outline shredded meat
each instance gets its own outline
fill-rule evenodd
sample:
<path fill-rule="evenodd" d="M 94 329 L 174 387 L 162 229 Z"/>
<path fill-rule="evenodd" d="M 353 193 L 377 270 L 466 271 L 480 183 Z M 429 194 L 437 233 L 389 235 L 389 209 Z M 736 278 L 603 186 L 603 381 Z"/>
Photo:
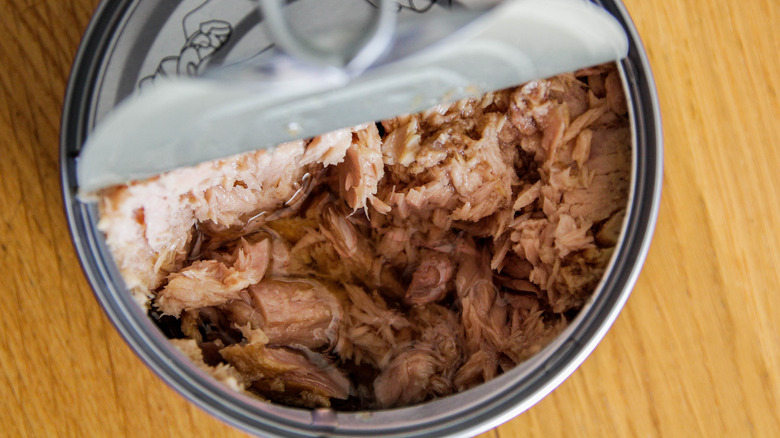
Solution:
<path fill-rule="evenodd" d="M 442 253 L 431 251 L 424 251 L 421 255 L 422 259 L 412 275 L 410 283 L 405 297 L 407 302 L 411 304 L 425 304 L 442 300 L 451 288 L 451 281 L 454 277 L 455 265 L 452 259 L 447 255 Z"/>
<path fill-rule="evenodd" d="M 102 195 L 99 225 L 130 291 L 168 331 L 177 346 L 200 367 L 234 388 L 274 402 L 307 407 L 333 406 L 339 409 L 392 408 L 420 403 L 478 385 L 506 371 L 540 351 L 562 331 L 596 288 L 618 243 L 626 212 L 631 164 L 631 134 L 622 82 L 614 65 L 603 65 L 436 107 L 424 112 L 337 131 L 308 140 L 279 145 L 273 152 L 257 151 L 163 174 L 152 179 L 106 190 Z"/>
<path fill-rule="evenodd" d="M 221 257 L 223 261 L 215 260 L 205 260 L 197 261 L 178 272 L 169 275 L 167 285 L 157 294 L 157 304 L 164 314 L 179 316 L 182 310 L 218 305 L 237 298 L 240 292 L 250 286 L 259 282 L 263 277 L 269 263 L 270 254 L 270 245 L 268 240 L 264 240 L 255 244 L 249 244 L 242 238 L 234 254 Z M 232 266 L 228 267 L 224 264 L 224 259 L 230 259 Z"/>
<path fill-rule="evenodd" d="M 271 343 L 281 345 L 300 345 L 313 349 L 330 346 L 335 342 L 338 324 L 341 316 L 341 309 L 337 298 L 321 284 L 313 280 L 303 279 L 282 278 L 265 280 L 248 288 L 252 303 L 248 306 L 245 301 L 237 300 L 226 305 L 231 307 L 222 309 L 232 313 L 232 322 L 239 325 L 251 324 L 253 328 L 262 329 Z"/>
<path fill-rule="evenodd" d="M 269 398 L 287 400 L 308 407 L 329 407 L 331 398 L 346 399 L 353 391 L 349 381 L 326 357 L 301 347 L 273 347 L 265 345 L 261 342 L 250 342 L 244 345 L 238 344 L 225 347 L 219 351 L 222 357 L 249 382 Z"/>

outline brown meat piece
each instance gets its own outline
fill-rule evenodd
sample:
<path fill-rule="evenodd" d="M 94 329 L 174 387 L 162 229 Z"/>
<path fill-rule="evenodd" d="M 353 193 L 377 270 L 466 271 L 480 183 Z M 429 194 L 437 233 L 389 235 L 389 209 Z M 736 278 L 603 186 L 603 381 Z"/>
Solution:
<path fill-rule="evenodd" d="M 386 367 L 398 346 L 402 345 L 408 340 L 411 333 L 410 329 L 411 323 L 398 312 L 390 309 L 384 299 L 377 293 L 368 294 L 360 287 L 349 284 L 344 285 L 347 296 L 343 304 L 345 311 L 345 318 L 339 328 L 339 339 L 334 351 L 340 358 L 352 361 L 358 365 L 366 363 L 380 369 Z"/>
<path fill-rule="evenodd" d="M 506 304 L 499 294 L 492 281 L 492 272 L 489 265 L 489 255 L 484 251 L 477 249 L 473 242 L 468 241 L 463 243 L 459 253 L 458 272 L 456 276 L 456 290 L 461 309 L 461 322 L 465 336 L 466 364 L 456 373 L 455 382 L 460 390 L 493 378 L 498 372 L 498 354 L 503 347 L 507 324 Z"/>
<path fill-rule="evenodd" d="M 350 381 L 323 356 L 304 348 L 268 347 L 259 342 L 243 345 L 237 344 L 223 348 L 219 353 L 257 389 L 267 396 L 280 399 L 292 404 L 308 407 L 329 407 L 331 398 L 346 399 L 353 391 Z"/>
<path fill-rule="evenodd" d="M 384 174 L 384 169 L 382 157 L 380 150 L 382 142 L 376 125 L 372 123 L 363 129 L 358 130 L 355 134 L 356 140 L 346 152 L 344 162 L 336 167 L 339 177 L 339 188 L 341 196 L 353 210 L 365 208 L 369 202 L 382 212 L 386 212 L 388 208 L 384 204 L 376 202 L 374 195 L 377 190 L 377 186 Z"/>
<path fill-rule="evenodd" d="M 422 259 L 413 274 L 405 298 L 406 302 L 419 305 L 426 304 L 438 301 L 442 299 L 452 287 L 451 281 L 454 277 L 455 271 L 455 263 L 448 255 L 438 252 L 432 251 L 428 251 L 420 256 Z"/>
<path fill-rule="evenodd" d="M 541 306 L 539 297 L 524 294 L 508 293 L 503 293 L 502 297 L 509 305 L 508 311 L 509 315 L 509 332 L 502 349 L 503 353 L 516 364 L 520 363 L 538 352 L 558 335 L 566 326 L 566 321 L 562 318 L 553 318 L 545 317 Z"/>
<path fill-rule="evenodd" d="M 244 289 L 260 281 L 265 273 L 270 259 L 270 244 L 267 239 L 250 245 L 243 238 L 232 257 L 232 266 L 228 267 L 223 261 L 211 260 L 198 261 L 176 273 L 171 274 L 168 278 L 168 284 L 157 295 L 156 304 L 164 314 L 179 316 L 182 310 L 219 305 L 231 300 L 238 298 L 238 294 Z"/>
<path fill-rule="evenodd" d="M 571 215 L 580 217 L 593 223 L 600 222 L 625 207 L 628 183 L 630 178 L 630 152 L 628 148 L 630 141 L 630 131 L 626 129 L 606 129 L 593 132 L 592 145 L 589 159 L 585 163 L 588 170 L 588 185 L 582 185 L 567 191 L 563 195 L 563 201 Z"/>
<path fill-rule="evenodd" d="M 377 407 L 387 408 L 418 403 L 432 397 L 450 394 L 454 389 L 453 378 L 461 360 L 459 331 L 456 314 L 438 305 L 429 305 L 415 308 L 411 315 L 411 324 L 418 340 L 402 349 L 388 364 L 374 381 L 373 386 Z"/>
<path fill-rule="evenodd" d="M 282 345 L 300 345 L 313 349 L 322 348 L 335 344 L 338 333 L 338 327 L 341 316 L 341 309 L 337 298 L 319 282 L 308 279 L 267 279 L 248 288 L 253 303 L 253 307 L 257 312 L 256 316 L 260 321 L 259 328 L 265 332 L 271 344 Z M 233 321 L 240 325 L 251 322 L 251 318 L 245 322 L 234 318 Z"/>

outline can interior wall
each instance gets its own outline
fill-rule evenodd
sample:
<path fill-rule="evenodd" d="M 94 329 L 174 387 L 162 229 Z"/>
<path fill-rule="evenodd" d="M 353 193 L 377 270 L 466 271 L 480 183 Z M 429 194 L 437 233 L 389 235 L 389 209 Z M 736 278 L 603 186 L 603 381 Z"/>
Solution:
<path fill-rule="evenodd" d="M 305 410 L 264 403 L 235 392 L 206 375 L 175 349 L 125 290 L 122 279 L 101 234 L 96 227 L 98 216 L 96 205 L 82 203 L 77 198 L 75 163 L 81 145 L 96 121 L 114 104 L 133 91 L 143 66 L 135 65 L 128 67 L 121 61 L 139 58 L 145 47 L 160 43 L 148 37 L 167 20 L 181 20 L 186 25 L 187 15 L 174 17 L 181 2 L 141 2 L 137 0 L 103 0 L 93 17 L 83 39 L 72 70 L 63 110 L 60 141 L 62 189 L 69 227 L 80 262 L 99 302 L 126 342 L 161 379 L 194 403 L 222 420 L 248 432 L 264 436 L 471 436 L 495 426 L 526 410 L 554 389 L 577 368 L 606 333 L 630 294 L 648 250 L 659 207 L 662 173 L 662 143 L 660 113 L 651 70 L 638 33 L 620 0 L 595 1 L 616 17 L 626 30 L 630 41 L 630 54 L 620 65 L 628 102 L 633 134 L 632 157 L 632 177 L 628 208 L 621 238 L 605 275 L 594 294 L 565 331 L 541 352 L 501 376 L 467 391 L 417 406 L 383 411 L 353 412 L 335 412 L 329 409 Z M 258 20 L 234 12 L 233 34 L 251 35 Z M 177 67 L 215 61 L 215 51 L 208 60 L 187 54 L 186 45 L 178 51 Z M 214 3 L 217 8 L 223 0 L 210 0 L 202 4 Z M 162 60 L 156 72 L 164 71 Z M 138 25 L 138 16 L 146 18 Z"/>

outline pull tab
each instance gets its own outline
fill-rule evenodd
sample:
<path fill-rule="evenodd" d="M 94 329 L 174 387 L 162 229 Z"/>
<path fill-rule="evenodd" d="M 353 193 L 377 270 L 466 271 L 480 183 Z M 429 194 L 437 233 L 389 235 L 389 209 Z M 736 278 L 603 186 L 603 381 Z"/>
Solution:
<path fill-rule="evenodd" d="M 385 53 L 392 40 L 396 22 L 396 17 L 393 0 L 376 0 L 374 10 L 370 21 L 363 32 L 355 39 L 335 50 L 320 48 L 307 39 L 297 34 L 288 23 L 288 18 L 284 12 L 283 0 L 259 0 L 261 10 L 265 17 L 264 22 L 276 44 L 288 54 L 295 57 L 315 64 L 333 66 L 359 72 L 365 69 Z"/>

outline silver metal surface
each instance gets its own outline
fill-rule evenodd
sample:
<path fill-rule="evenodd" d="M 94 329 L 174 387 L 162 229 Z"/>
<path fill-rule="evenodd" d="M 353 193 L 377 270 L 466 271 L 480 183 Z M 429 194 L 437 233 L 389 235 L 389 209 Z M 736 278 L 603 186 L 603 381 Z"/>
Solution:
<path fill-rule="evenodd" d="M 351 70 L 362 71 L 383 55 L 389 49 L 395 30 L 396 16 L 393 2 L 389 0 L 377 0 L 371 19 L 366 21 L 359 27 L 356 35 L 343 41 L 341 35 L 345 34 L 347 29 L 340 23 L 331 26 L 339 31 L 327 33 L 335 37 L 330 40 L 342 40 L 338 44 L 322 45 L 322 35 L 306 37 L 297 32 L 291 22 L 289 15 L 285 13 L 282 0 L 258 0 L 271 37 L 286 53 L 298 59 L 321 65 L 341 67 Z M 352 16 L 348 2 L 331 2 L 324 11 L 328 15 L 339 17 Z M 317 0 L 319 8 L 311 8 L 308 16 L 299 21 L 306 23 L 315 23 L 324 19 L 322 7 L 327 1 Z"/>
<path fill-rule="evenodd" d="M 74 62 L 63 110 L 61 133 L 61 173 L 64 202 L 74 245 L 85 273 L 99 301 L 123 338 L 162 380 L 204 410 L 241 429 L 260 436 L 395 436 L 402 437 L 470 436 L 489 429 L 528 409 L 568 377 L 587 357 L 606 333 L 630 294 L 648 250 L 658 211 L 662 174 L 662 146 L 660 112 L 653 79 L 643 47 L 625 8 L 618 0 L 597 2 L 619 19 L 630 39 L 629 57 L 620 63 L 630 108 L 633 136 L 633 170 L 629 205 L 621 237 L 606 274 L 589 302 L 561 335 L 539 354 L 494 380 L 467 391 L 415 407 L 383 411 L 347 413 L 318 410 L 312 411 L 267 404 L 241 395 L 207 377 L 176 350 L 124 289 L 123 282 L 96 224 L 98 218 L 94 206 L 76 200 L 75 159 L 86 136 L 105 112 L 140 86 L 168 74 L 195 74 L 211 62 L 224 64 L 239 61 L 258 54 L 257 40 L 264 37 L 250 0 L 168 1 L 104 0 L 97 9 Z M 419 1 L 405 2 L 401 14 L 437 13 L 437 4 Z"/>

